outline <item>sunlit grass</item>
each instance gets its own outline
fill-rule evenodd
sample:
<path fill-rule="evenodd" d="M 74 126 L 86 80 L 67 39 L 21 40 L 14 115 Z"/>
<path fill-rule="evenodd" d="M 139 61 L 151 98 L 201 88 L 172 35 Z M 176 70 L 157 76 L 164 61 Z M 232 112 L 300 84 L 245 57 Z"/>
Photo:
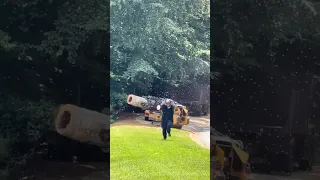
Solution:
<path fill-rule="evenodd" d="M 129 126 L 116 126 L 111 128 L 111 150 L 110 154 L 111 158 L 111 179 L 124 180 L 154 180 L 158 179 L 175 180 L 205 180 L 210 179 L 210 173 L 209 150 L 203 148 L 194 142 L 189 137 L 189 133 L 184 131 L 173 129 L 172 132 L 172 137 L 170 137 L 166 140 L 162 140 L 161 128 L 152 128 Z"/>

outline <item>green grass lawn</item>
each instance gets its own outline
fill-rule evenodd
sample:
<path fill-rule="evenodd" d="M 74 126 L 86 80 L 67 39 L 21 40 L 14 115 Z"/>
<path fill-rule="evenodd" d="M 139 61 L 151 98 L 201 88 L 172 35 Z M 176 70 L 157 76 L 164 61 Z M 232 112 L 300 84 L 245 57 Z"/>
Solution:
<path fill-rule="evenodd" d="M 111 144 L 110 148 L 111 164 L 110 172 L 112 180 L 193 180 L 210 180 L 210 151 L 198 145 L 189 138 L 189 133 L 184 131 L 172 129 L 172 137 L 170 137 L 166 140 L 162 140 L 161 128 L 152 128 L 129 126 L 116 126 L 111 128 Z"/>

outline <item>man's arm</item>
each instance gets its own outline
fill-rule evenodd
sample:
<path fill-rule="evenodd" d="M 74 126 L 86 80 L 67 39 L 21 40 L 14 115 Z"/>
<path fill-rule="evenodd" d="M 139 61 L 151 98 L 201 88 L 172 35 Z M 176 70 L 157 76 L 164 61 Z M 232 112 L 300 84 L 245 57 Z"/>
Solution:
<path fill-rule="evenodd" d="M 161 115 L 163 115 L 163 111 L 165 107 L 165 105 L 161 105 L 160 111 Z"/>
<path fill-rule="evenodd" d="M 172 117 L 172 122 L 174 118 L 174 112 L 175 114 L 174 108 L 173 104 L 172 106 L 171 104 Z"/>

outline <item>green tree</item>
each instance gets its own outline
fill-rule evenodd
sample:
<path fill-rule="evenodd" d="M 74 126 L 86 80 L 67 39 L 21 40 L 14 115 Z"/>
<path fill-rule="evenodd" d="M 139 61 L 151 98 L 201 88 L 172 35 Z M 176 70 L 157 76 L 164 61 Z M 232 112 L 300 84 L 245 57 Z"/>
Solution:
<path fill-rule="evenodd" d="M 8 146 L 0 146 L 0 169 L 22 162 L 27 154 L 37 145 L 47 131 L 50 132 L 55 110 L 60 104 L 69 103 L 99 111 L 108 105 L 109 92 L 108 94 L 109 85 L 106 80 L 109 73 L 107 68 L 109 61 L 108 45 L 109 27 L 108 4 L 107 0 L 89 1 L 40 1 L 36 0 L 30 1 L 20 0 L 18 1 L 4 1 L 0 6 L 0 54 L 1 58 L 0 65 L 0 140 L 4 139 L 8 142 Z M 0 178 L 8 172 L 0 170 Z M 6 158 L 3 166 L 3 158 Z"/>
<path fill-rule="evenodd" d="M 212 62 L 213 72 L 231 73 L 248 66 L 261 66 L 266 69 L 270 69 L 274 64 L 275 60 L 274 56 L 277 51 L 277 46 L 282 43 L 291 43 L 296 41 L 313 39 L 318 36 L 318 32 L 319 16 L 317 12 L 317 6 L 309 0 L 294 0 L 290 1 L 274 0 L 269 1 L 265 0 L 244 1 L 234 0 L 232 1 L 214 1 L 213 6 L 211 24 L 214 24 L 212 31 L 213 39 L 212 44 L 213 50 Z"/>
<path fill-rule="evenodd" d="M 169 80 L 170 84 L 175 84 L 178 82 L 186 82 L 194 80 L 200 76 L 205 76 L 209 74 L 210 66 L 209 62 L 210 52 L 210 26 L 209 22 L 210 14 L 208 0 L 198 1 L 185 0 L 172 2 L 166 2 L 154 0 L 144 0 L 138 1 L 132 0 L 126 1 L 116 0 L 112 0 L 111 3 L 110 21 L 111 25 L 110 29 L 111 35 L 111 90 L 113 94 L 127 94 L 129 89 L 134 89 L 139 92 L 148 93 L 151 88 L 152 82 L 157 79 L 163 80 Z M 111 98 L 111 102 L 119 102 L 115 97 L 124 97 L 115 95 Z"/>

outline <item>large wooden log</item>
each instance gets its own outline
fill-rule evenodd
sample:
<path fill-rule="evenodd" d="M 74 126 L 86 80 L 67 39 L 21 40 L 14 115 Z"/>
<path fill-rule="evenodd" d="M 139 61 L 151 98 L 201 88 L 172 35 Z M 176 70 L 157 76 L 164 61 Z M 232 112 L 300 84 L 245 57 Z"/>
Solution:
<path fill-rule="evenodd" d="M 110 137 L 109 139 L 110 129 L 110 118 L 108 115 L 78 107 L 70 104 L 61 105 L 58 112 L 54 122 L 56 131 L 60 134 L 71 139 L 84 143 L 95 145 L 102 148 L 106 148 L 109 147 Z"/>
<path fill-rule="evenodd" d="M 144 109 L 147 107 L 149 102 L 145 98 L 141 97 L 131 94 L 129 95 L 128 95 L 127 99 L 127 103 L 135 107 L 141 108 Z"/>
<path fill-rule="evenodd" d="M 127 96 L 127 103 L 132 106 L 140 108 L 144 110 L 147 109 L 156 109 L 157 106 L 165 103 L 166 98 L 163 98 L 151 96 L 138 96 L 131 94 Z M 183 106 L 175 101 L 171 100 L 172 105 L 177 106 Z"/>

